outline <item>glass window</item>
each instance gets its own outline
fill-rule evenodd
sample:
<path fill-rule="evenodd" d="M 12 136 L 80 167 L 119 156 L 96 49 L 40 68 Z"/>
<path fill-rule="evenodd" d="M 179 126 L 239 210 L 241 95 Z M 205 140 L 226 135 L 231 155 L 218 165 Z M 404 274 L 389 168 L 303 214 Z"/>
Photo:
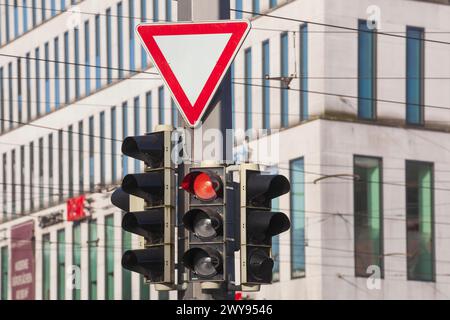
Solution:
<path fill-rule="evenodd" d="M 59 191 L 59 201 L 62 202 L 64 197 L 64 178 L 63 161 L 58 161 L 58 171 Z M 58 134 L 58 159 L 63 159 L 63 131 L 59 129 Z"/>
<path fill-rule="evenodd" d="M 434 251 L 434 232 L 433 223 L 434 219 L 433 170 L 433 164 L 420 162 L 406 161 L 406 201 L 407 215 L 406 219 L 407 227 L 407 267 L 409 280 L 428 281 L 435 281 Z"/>
<path fill-rule="evenodd" d="M 66 1 L 65 0 L 61 0 L 60 3 L 61 11 L 63 11 L 66 7 Z"/>
<path fill-rule="evenodd" d="M 3 215 L 6 216 L 8 212 L 7 211 L 8 196 L 7 193 L 7 184 L 5 183 L 3 184 L 2 185 L 2 190 L 3 192 L 2 196 L 3 204 Z M 5 152 L 2 156 L 2 164 L 3 162 L 2 171 L 2 178 L 5 182 L 7 175 L 7 155 Z"/>
<path fill-rule="evenodd" d="M 151 91 L 150 91 L 146 93 L 146 132 L 148 133 L 152 132 L 152 95 Z"/>
<path fill-rule="evenodd" d="M 158 299 L 161 300 L 169 300 L 169 292 L 167 291 L 159 291 L 158 294 Z"/>
<path fill-rule="evenodd" d="M 68 179 L 68 196 L 72 198 L 74 193 L 73 188 L 74 183 L 73 180 L 74 175 L 73 164 L 73 127 L 71 124 L 68 128 Z"/>
<path fill-rule="evenodd" d="M 140 100 L 139 96 L 138 96 L 134 98 L 134 133 L 135 137 L 140 135 Z M 135 173 L 140 173 L 141 161 L 135 158 L 134 163 L 134 167 Z"/>
<path fill-rule="evenodd" d="M 300 120 L 307 120 L 309 113 L 309 97 L 308 93 L 309 87 L 308 81 L 309 73 L 308 62 L 309 64 L 309 58 L 308 31 L 308 27 L 307 23 L 300 26 L 300 79 Z"/>
<path fill-rule="evenodd" d="M 79 121 L 78 126 L 78 167 L 79 187 L 79 192 L 81 195 L 84 191 L 84 135 L 83 131 L 84 131 L 83 121 Z"/>
<path fill-rule="evenodd" d="M 97 90 L 101 88 L 101 67 L 100 69 L 101 63 L 101 55 L 100 57 L 101 44 L 100 40 L 101 34 L 100 15 L 96 15 L 95 18 L 95 55 L 96 75 L 96 88 Z"/>
<path fill-rule="evenodd" d="M 252 3 L 253 15 L 257 15 L 260 11 L 260 1 L 258 0 L 252 0 Z"/>
<path fill-rule="evenodd" d="M 73 235 L 72 256 L 72 262 L 73 266 L 77 266 L 75 267 L 81 268 L 81 224 L 76 222 L 73 226 Z M 79 287 L 78 290 L 75 286 L 72 290 L 72 296 L 73 300 L 80 300 L 81 298 L 81 290 Z"/>
<path fill-rule="evenodd" d="M 54 104 L 56 109 L 59 107 L 60 103 L 60 79 L 59 68 L 60 64 L 56 63 L 54 65 L 54 74 L 55 80 L 54 78 L 55 94 L 55 100 Z M 57 36 L 54 40 L 54 59 L 59 62 L 59 39 Z"/>
<path fill-rule="evenodd" d="M 25 146 L 21 146 L 20 149 L 20 203 L 21 207 L 20 209 L 21 213 L 25 213 Z"/>
<path fill-rule="evenodd" d="M 136 69 L 135 64 L 135 47 L 136 49 L 135 40 L 135 18 L 134 20 L 135 14 L 135 1 L 133 0 L 129 0 L 129 13 L 128 11 L 129 20 L 128 18 L 129 24 L 129 46 L 130 66 L 130 70 L 132 70 L 133 74 L 135 69 Z"/>
<path fill-rule="evenodd" d="M 90 77 L 90 70 L 91 72 L 90 63 L 90 31 L 89 20 L 86 20 L 84 24 L 84 43 L 85 65 L 85 93 L 87 97 L 90 93 L 91 86 Z"/>
<path fill-rule="evenodd" d="M 159 20 L 159 0 L 153 0 L 153 20 L 154 22 L 158 22 Z"/>
<path fill-rule="evenodd" d="M 111 110 L 111 165 L 112 163 L 111 168 L 112 172 L 111 173 L 112 183 L 115 183 L 117 179 L 117 154 L 116 145 L 117 133 L 116 129 L 117 121 L 116 107 L 112 107 Z"/>
<path fill-rule="evenodd" d="M 291 190 L 290 195 L 291 217 L 291 278 L 305 277 L 305 196 L 304 159 L 300 158 L 290 162 L 290 174 Z"/>
<path fill-rule="evenodd" d="M 164 124 L 165 122 L 165 114 L 164 101 L 165 103 L 164 94 L 164 86 L 160 86 L 158 89 L 158 99 L 159 117 L 159 124 Z"/>
<path fill-rule="evenodd" d="M 125 102 L 122 105 L 122 138 L 125 139 L 128 135 L 128 104 L 129 103 Z M 125 176 L 128 172 L 128 157 L 123 155 L 122 156 L 122 176 Z"/>
<path fill-rule="evenodd" d="M 236 19 L 242 19 L 242 0 L 236 0 Z"/>
<path fill-rule="evenodd" d="M 354 158 L 354 173 L 356 177 L 354 184 L 354 230 L 355 236 L 354 240 L 355 252 L 355 275 L 358 277 L 368 277 L 372 275 L 372 271 L 368 270 L 368 266 L 376 266 L 380 268 L 382 277 L 384 264 L 383 257 L 383 237 L 382 214 L 382 177 L 381 172 L 382 168 L 380 159 L 368 157 L 360 157 L 358 156 Z"/>
<path fill-rule="evenodd" d="M 2 132 L 3 133 L 5 129 L 5 122 L 4 118 L 5 114 L 4 93 L 4 85 L 3 67 L 0 67 L 0 118 L 1 116 L 0 123 L 0 132 Z"/>
<path fill-rule="evenodd" d="M 269 3 L 269 7 L 272 8 L 276 6 L 277 4 L 277 0 L 270 0 Z"/>
<path fill-rule="evenodd" d="M 11 155 L 11 195 L 12 209 L 12 214 L 15 215 L 16 213 L 16 178 L 15 180 L 16 174 L 16 154 L 15 150 L 12 150 Z"/>
<path fill-rule="evenodd" d="M 105 255 L 105 300 L 113 300 L 114 298 L 114 237 L 114 215 L 109 216 L 105 217 L 105 242 L 106 246 Z"/>
<path fill-rule="evenodd" d="M 34 144 L 35 143 L 31 142 L 29 147 L 30 157 L 29 155 L 30 166 L 29 185 L 29 190 L 30 196 L 29 194 L 30 204 L 30 211 L 34 211 L 34 176 Z M 4 162 L 6 165 L 6 157 L 4 157 Z"/>
<path fill-rule="evenodd" d="M 245 98 L 244 102 L 245 106 L 245 130 L 252 129 L 252 85 L 251 87 L 252 79 L 251 81 L 252 75 L 252 55 L 251 48 L 246 49 L 244 54 L 245 60 L 244 59 L 245 67 L 244 75 L 246 83 L 244 93 Z"/>
<path fill-rule="evenodd" d="M 358 117 L 362 119 L 375 119 L 376 97 L 376 79 L 377 75 L 376 64 L 377 51 L 376 36 L 374 30 L 370 29 L 366 20 L 359 20 L 358 27 L 359 30 L 358 35 L 358 109 Z"/>
<path fill-rule="evenodd" d="M 46 0 L 41 0 L 41 18 L 42 22 L 46 20 L 46 10 L 47 12 L 46 5 Z"/>
<path fill-rule="evenodd" d="M 38 151 L 39 165 L 38 169 L 39 179 L 39 208 L 43 208 L 44 206 L 44 154 L 43 147 L 44 149 L 43 142 L 43 138 L 38 139 Z"/>
<path fill-rule="evenodd" d="M 58 300 L 65 300 L 65 271 L 66 273 L 65 266 L 65 230 L 63 229 L 57 231 L 57 296 Z"/>
<path fill-rule="evenodd" d="M 89 283 L 88 281 L 89 289 L 89 300 L 97 300 L 97 262 L 98 244 L 97 227 L 96 220 L 90 220 L 88 223 L 88 248 L 89 270 Z"/>
<path fill-rule="evenodd" d="M 142 23 L 146 22 L 147 18 L 147 0 L 141 0 L 141 21 Z M 147 54 L 147 53 L 144 47 L 142 45 L 141 52 L 141 68 L 143 69 L 148 65 Z"/>
<path fill-rule="evenodd" d="M 39 48 L 36 48 L 35 51 L 35 81 L 36 103 L 36 115 L 39 116 L 41 112 L 40 107 L 40 99 L 41 95 L 40 90 L 40 57 Z"/>
<path fill-rule="evenodd" d="M 13 90 L 13 74 L 12 63 L 11 61 L 8 65 L 8 76 L 9 74 L 8 83 L 9 103 L 9 119 L 11 120 L 9 123 L 9 128 L 12 129 L 13 127 L 14 121 L 13 123 L 14 117 L 14 107 L 13 103 L 14 99 Z"/>
<path fill-rule="evenodd" d="M 64 36 L 64 55 L 65 83 L 65 103 L 68 104 L 70 100 L 70 73 L 69 52 L 69 33 L 65 31 Z"/>
<path fill-rule="evenodd" d="M 50 235 L 45 233 L 42 237 L 42 248 L 43 246 L 42 253 L 42 299 L 45 300 L 49 300 L 50 298 L 50 278 L 51 262 L 50 260 L 51 256 L 51 252 Z"/>
<path fill-rule="evenodd" d="M 280 43 L 280 57 L 281 55 L 280 63 L 281 77 L 289 77 L 288 63 L 289 59 L 288 42 L 288 34 L 285 32 L 281 34 Z M 281 103 L 281 126 L 286 128 L 289 124 L 289 93 L 287 88 L 282 88 L 280 94 L 281 100 L 280 105 Z M 282 87 L 286 87 L 283 84 Z"/>
<path fill-rule="evenodd" d="M 414 124 L 418 125 L 423 124 L 424 112 L 424 34 L 424 28 L 408 27 L 406 35 L 407 36 L 406 73 L 406 91 L 407 107 L 406 116 L 408 124 Z"/>
<path fill-rule="evenodd" d="M 270 49 L 269 40 L 265 40 L 262 45 L 262 73 L 263 79 L 262 96 L 263 118 L 263 129 L 270 129 L 270 85 L 269 80 L 265 79 L 265 77 L 270 75 Z"/>
<path fill-rule="evenodd" d="M 26 60 L 25 58 L 26 66 L 26 94 L 27 114 L 27 120 L 29 121 L 31 118 L 31 108 L 32 104 L 31 97 L 31 72 L 30 59 L 30 55 L 29 51 L 26 55 Z M 3 106 L 3 98 L 1 98 L 1 102 Z M 0 86 L 4 85 L 1 82 Z M 0 94 L 3 95 L 3 93 Z M 2 74 L 2 69 L 1 72 Z"/>
<path fill-rule="evenodd" d="M 9 42 L 10 40 L 10 24 L 9 11 L 11 10 L 5 10 L 5 28 L 6 38 L 6 42 Z M 9 0 L 5 0 L 5 7 L 8 8 L 9 8 Z"/>
<path fill-rule="evenodd" d="M 124 268 L 122 268 L 122 299 L 125 300 L 131 300 L 132 298 L 131 275 L 131 271 L 128 270 Z M 132 238 L 131 233 L 124 231 L 122 231 L 122 243 L 123 253 L 128 250 L 131 250 L 131 244 Z"/>
<path fill-rule="evenodd" d="M 100 182 L 101 186 L 105 186 L 106 182 L 105 161 L 105 113 L 103 110 L 100 114 L 100 139 L 99 137 L 100 143 Z"/>
<path fill-rule="evenodd" d="M 53 169 L 54 171 L 53 165 L 54 161 L 53 160 L 53 135 L 51 132 L 48 137 L 48 160 L 49 180 L 49 185 L 48 189 L 49 195 L 49 204 L 51 205 L 53 201 L 53 186 L 54 182 L 53 175 Z"/>
<path fill-rule="evenodd" d="M 95 156 L 94 151 L 95 153 L 94 128 L 94 117 L 92 116 L 90 117 L 89 118 L 89 188 L 90 192 L 94 192 L 95 182 Z"/>
<path fill-rule="evenodd" d="M 27 0 L 23 0 L 22 2 L 23 20 L 23 32 L 27 32 L 28 30 L 28 12 L 29 8 L 28 5 Z"/>
<path fill-rule="evenodd" d="M 21 122 L 22 122 L 23 117 L 22 116 L 23 109 L 22 111 L 22 82 L 21 63 L 21 58 L 18 58 L 17 61 L 17 88 L 18 116 L 18 121 Z"/>
<path fill-rule="evenodd" d="M 106 11 L 106 40 L 107 60 L 107 82 L 108 84 L 112 83 L 112 36 L 112 32 L 111 27 L 112 29 L 111 22 L 111 10 L 109 7 Z"/>
<path fill-rule="evenodd" d="M 232 79 L 231 88 L 231 101 L 232 123 L 232 127 L 234 130 L 236 123 L 236 109 L 235 90 L 234 78 L 235 76 L 235 67 L 234 62 L 233 62 L 230 67 L 230 78 Z"/>
<path fill-rule="evenodd" d="M 8 299 L 9 271 L 9 255 L 8 248 L 9 247 L 5 246 L 0 248 L 1 256 L 1 300 L 6 300 Z"/>
<path fill-rule="evenodd" d="M 272 256 L 274 263 L 273 270 L 273 274 L 272 278 L 274 282 L 279 281 L 280 279 L 280 242 L 279 235 L 277 235 L 272 238 Z M 272 200 L 272 212 L 276 212 L 280 210 L 279 199 L 280 198 L 276 198 Z"/>
<path fill-rule="evenodd" d="M 51 11 L 50 9 L 51 15 L 51 16 L 55 16 L 56 14 L 56 0 L 51 0 L 50 4 L 51 6 Z"/>
<path fill-rule="evenodd" d="M 74 57 L 75 87 L 75 97 L 78 98 L 80 97 L 80 69 L 79 48 L 79 29 L 77 26 L 74 30 Z"/>
<path fill-rule="evenodd" d="M 36 5 L 37 0 L 32 0 L 32 23 L 33 27 L 35 27 L 37 22 L 37 3 Z"/>
<path fill-rule="evenodd" d="M 172 98 L 171 101 L 171 107 L 172 121 L 172 125 L 175 127 L 179 126 L 178 125 L 178 112 L 177 107 L 174 100 Z"/>
<path fill-rule="evenodd" d="M 118 51 L 118 72 L 119 78 L 123 78 L 124 73 L 123 70 L 123 6 L 121 1 L 117 5 L 117 28 L 118 40 L 117 38 L 118 47 L 117 45 Z M 109 43 L 108 47 L 108 51 L 110 49 L 111 43 Z M 110 34 L 111 30 L 112 29 L 108 29 Z M 132 21 L 131 17 L 129 20 Z"/>
<path fill-rule="evenodd" d="M 50 77 L 49 48 L 49 44 L 47 41 L 44 46 L 44 56 L 45 60 L 44 64 L 45 68 L 44 67 L 45 85 L 45 112 L 48 113 L 51 111 L 50 100 Z"/>
<path fill-rule="evenodd" d="M 143 300 L 150 300 L 150 286 L 145 281 L 145 279 L 143 275 L 140 275 L 139 281 L 140 285 L 140 299 Z"/>
<path fill-rule="evenodd" d="M 171 6 L 172 0 L 167 0 L 165 1 L 166 7 L 166 20 L 167 22 L 172 21 L 172 4 Z"/>
<path fill-rule="evenodd" d="M 19 36 L 19 13 L 17 0 L 14 0 L 14 5 L 13 9 L 14 17 L 14 36 L 17 37 Z M 9 10 L 9 7 L 6 7 L 7 10 Z"/>

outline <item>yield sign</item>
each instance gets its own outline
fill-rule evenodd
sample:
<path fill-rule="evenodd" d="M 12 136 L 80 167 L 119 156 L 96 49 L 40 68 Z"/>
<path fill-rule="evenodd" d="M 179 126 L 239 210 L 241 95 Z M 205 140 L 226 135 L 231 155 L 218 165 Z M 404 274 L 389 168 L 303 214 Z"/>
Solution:
<path fill-rule="evenodd" d="M 171 93 L 173 98 L 185 120 L 191 127 L 195 127 L 200 121 L 216 91 L 250 29 L 250 23 L 246 21 L 221 21 L 219 22 L 185 23 L 159 24 L 141 24 L 137 26 L 137 32 L 160 74 Z"/>

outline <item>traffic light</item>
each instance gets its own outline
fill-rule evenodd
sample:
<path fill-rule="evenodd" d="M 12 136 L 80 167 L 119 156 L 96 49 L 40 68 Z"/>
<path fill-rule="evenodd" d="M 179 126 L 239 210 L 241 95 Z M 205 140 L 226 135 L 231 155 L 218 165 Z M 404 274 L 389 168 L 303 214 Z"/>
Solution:
<path fill-rule="evenodd" d="M 142 136 L 127 137 L 122 143 L 122 154 L 141 160 L 145 163 L 144 173 L 128 174 L 123 179 L 121 185 L 113 194 L 111 199 L 112 203 L 126 212 L 122 221 L 122 228 L 126 231 L 142 236 L 144 240 L 144 247 L 137 250 L 127 250 L 122 257 L 122 266 L 127 269 L 144 275 L 147 282 L 158 284 L 157 289 L 168 290 L 174 286 L 174 246 L 175 208 L 174 167 L 171 157 L 172 146 L 171 139 L 171 133 L 173 129 L 171 126 L 157 126 L 155 132 Z"/>
<path fill-rule="evenodd" d="M 274 263 L 271 255 L 272 237 L 290 229 L 290 221 L 286 214 L 279 212 L 271 212 L 271 203 L 272 199 L 276 198 L 290 191 L 290 182 L 282 175 L 265 174 L 259 170 L 258 165 L 248 164 L 241 164 L 240 173 L 240 232 L 241 245 L 240 249 L 241 253 L 241 283 L 243 286 L 243 290 L 247 289 L 258 288 L 260 284 L 270 284 L 272 281 L 272 271 Z"/>
<path fill-rule="evenodd" d="M 202 166 L 204 167 L 191 168 L 189 172 L 184 178 L 181 183 L 181 188 L 189 193 L 188 210 L 183 216 L 183 225 L 189 232 L 188 245 L 188 249 L 183 256 L 183 263 L 186 268 L 190 270 L 190 280 L 195 281 L 220 283 L 225 280 L 227 268 L 226 259 L 226 216 L 227 192 L 227 185 L 225 171 L 225 167 L 221 166 Z"/>

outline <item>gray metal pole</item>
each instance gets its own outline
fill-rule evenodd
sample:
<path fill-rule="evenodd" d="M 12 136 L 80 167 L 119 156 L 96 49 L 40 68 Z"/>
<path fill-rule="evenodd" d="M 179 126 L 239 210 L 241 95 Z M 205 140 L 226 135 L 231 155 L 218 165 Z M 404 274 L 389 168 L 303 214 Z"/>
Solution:
<path fill-rule="evenodd" d="M 223 139 L 222 148 L 216 152 L 213 159 L 195 159 L 198 160 L 214 160 L 222 162 L 226 161 L 231 155 L 232 141 L 227 141 L 227 129 L 232 129 L 231 88 L 231 79 L 229 71 L 223 81 L 209 107 L 205 115 L 206 119 L 203 124 L 202 128 L 203 132 L 209 129 L 217 129 L 221 132 Z M 230 19 L 230 0 L 178 0 L 178 21 L 197 21 L 226 20 Z M 197 299 L 220 298 L 224 299 L 228 298 L 226 285 L 223 292 L 212 298 L 208 295 L 202 294 L 199 283 L 190 284 L 185 296 L 185 299 L 193 298 Z M 199 129 L 191 130 L 192 145 L 191 156 L 193 156 L 194 141 L 195 131 Z M 231 279 L 228 280 L 234 281 L 234 258 L 229 258 L 233 263 L 232 269 L 230 275 Z M 179 125 L 185 126 L 183 119 L 179 116 Z"/>

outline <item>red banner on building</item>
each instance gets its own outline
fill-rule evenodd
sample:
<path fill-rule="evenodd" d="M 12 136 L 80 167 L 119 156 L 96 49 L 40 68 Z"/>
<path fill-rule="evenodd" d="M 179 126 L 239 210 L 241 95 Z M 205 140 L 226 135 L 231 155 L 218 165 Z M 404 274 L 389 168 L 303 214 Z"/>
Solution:
<path fill-rule="evenodd" d="M 73 198 L 67 200 L 67 220 L 70 221 L 76 221 L 82 219 L 86 216 L 84 204 L 85 204 L 85 195 Z"/>
<path fill-rule="evenodd" d="M 35 300 L 35 253 L 34 230 L 34 221 L 29 221 L 11 228 L 11 277 L 12 299 L 15 300 Z"/>

